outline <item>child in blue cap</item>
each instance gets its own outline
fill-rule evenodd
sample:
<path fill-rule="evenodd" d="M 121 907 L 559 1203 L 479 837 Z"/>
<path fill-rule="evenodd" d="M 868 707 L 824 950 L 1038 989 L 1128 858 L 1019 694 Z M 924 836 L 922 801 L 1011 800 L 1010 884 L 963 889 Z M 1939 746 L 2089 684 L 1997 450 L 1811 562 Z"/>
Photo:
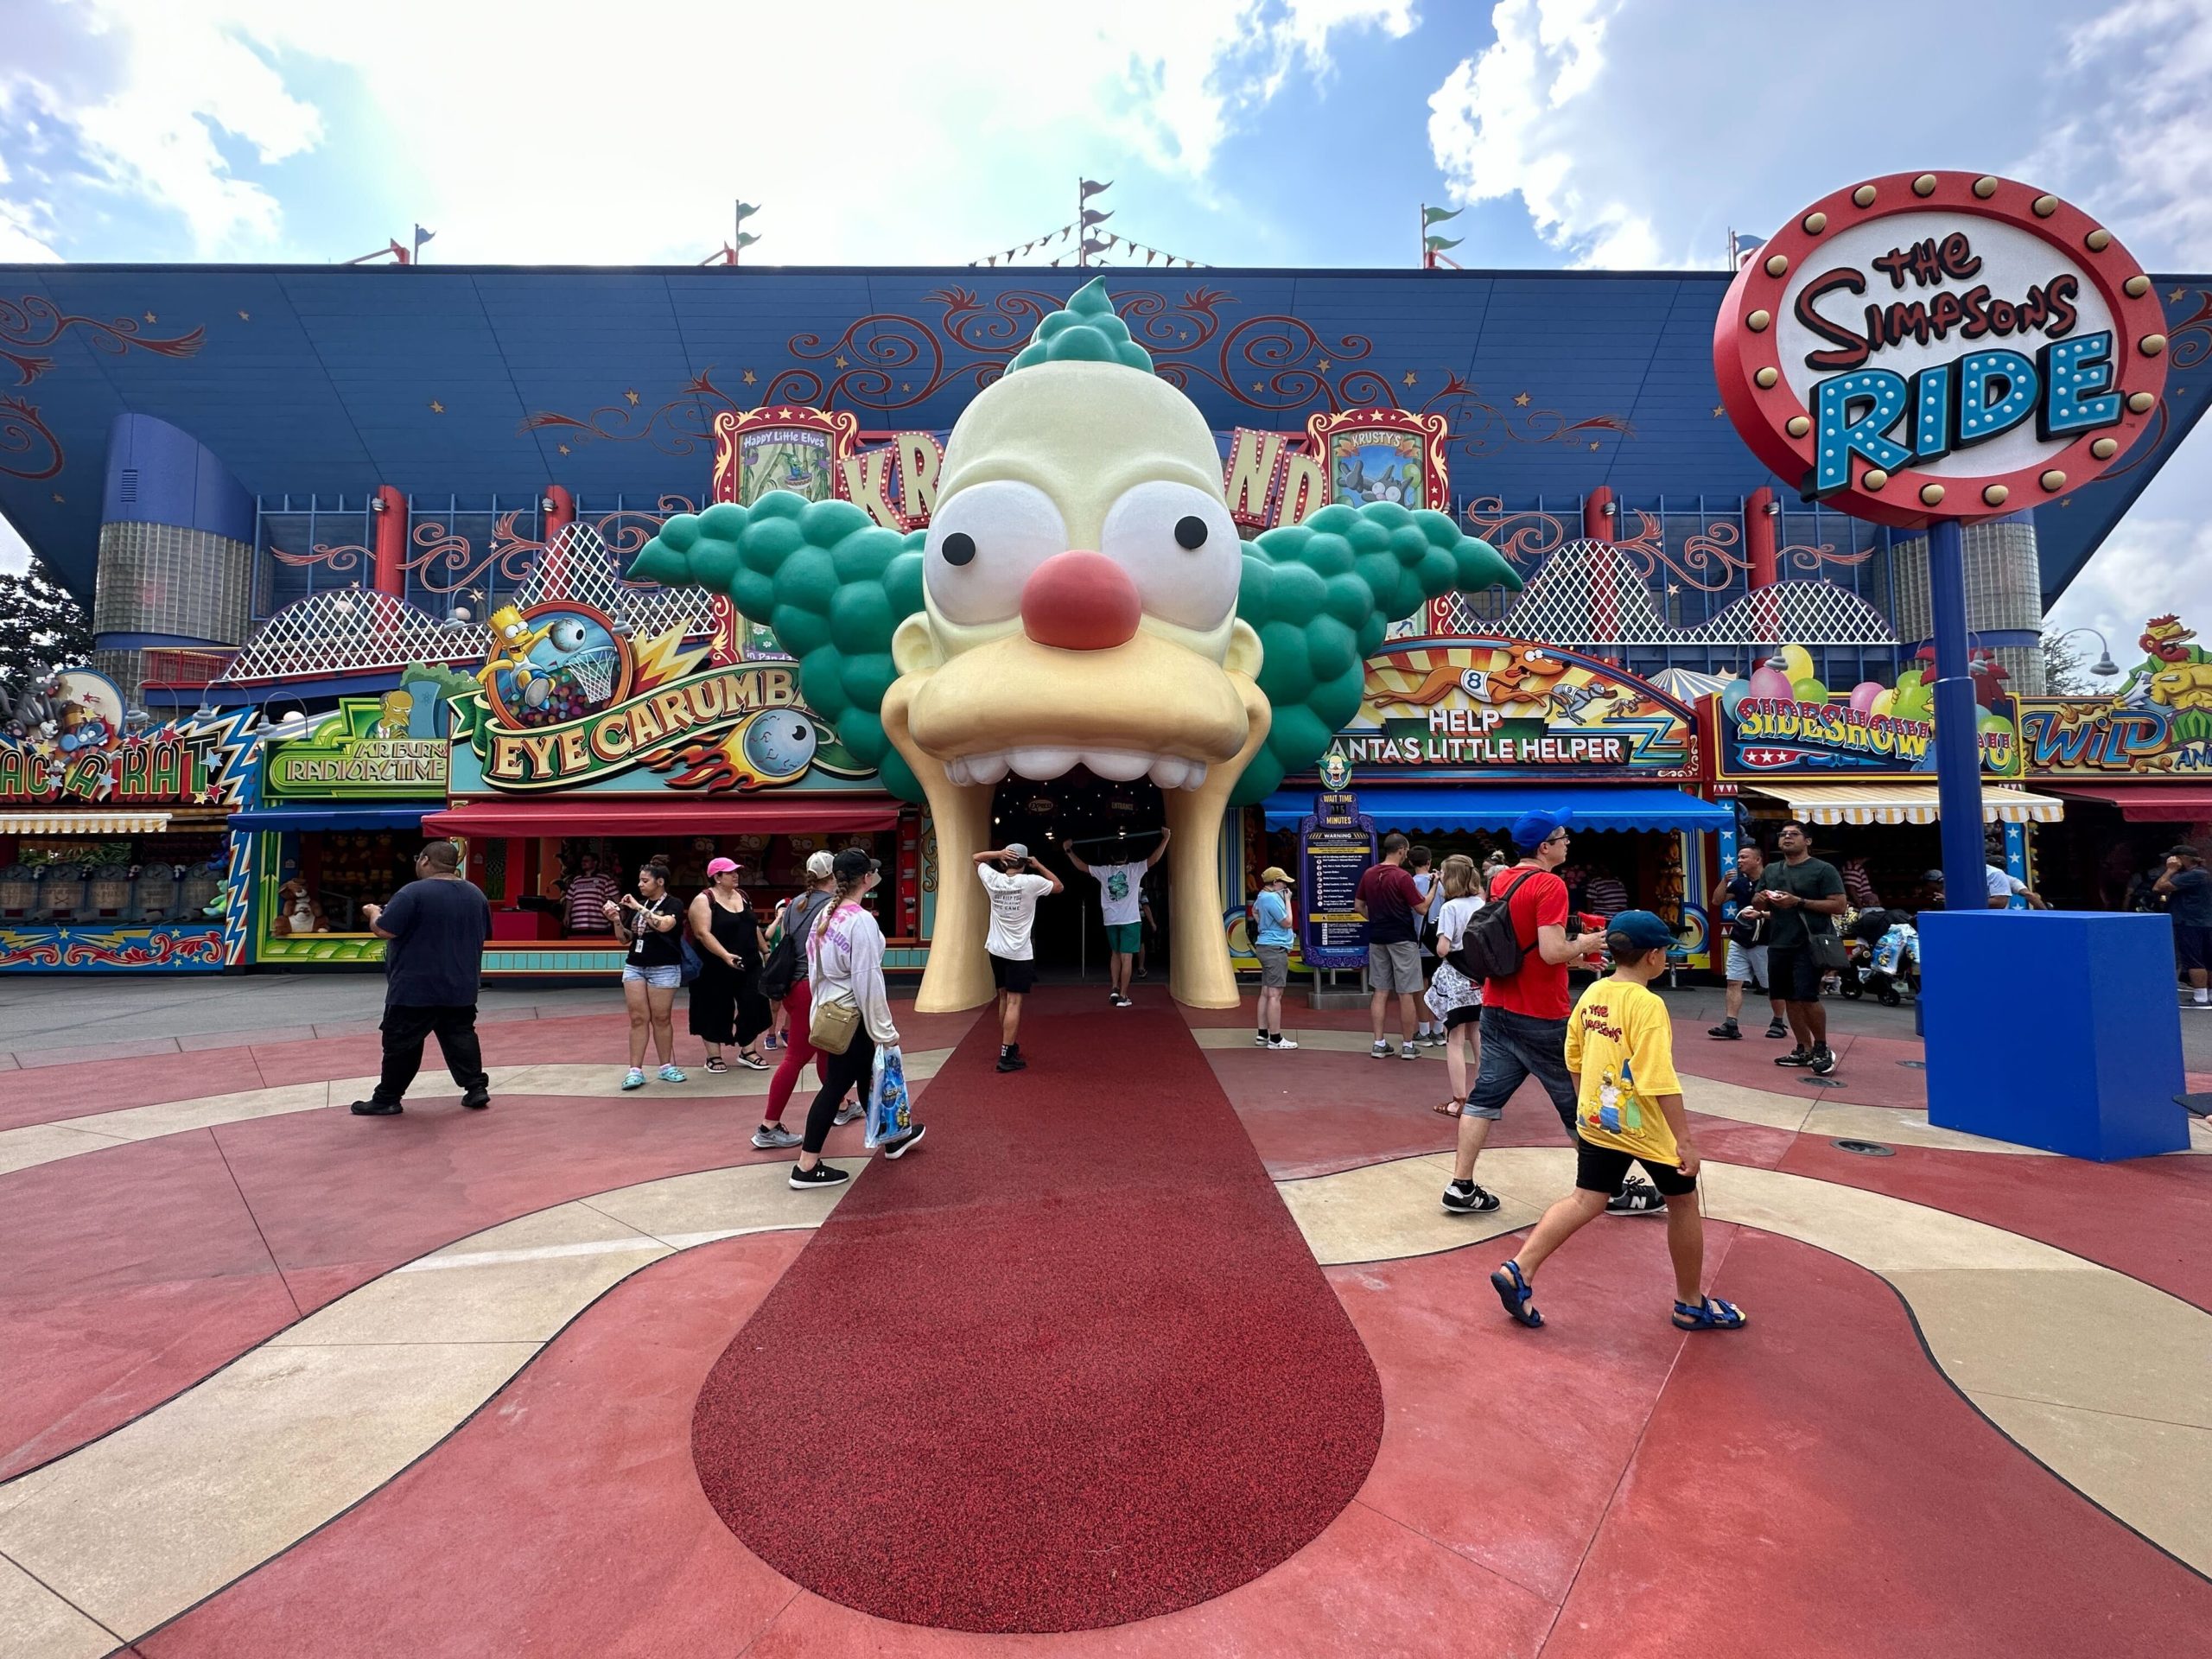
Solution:
<path fill-rule="evenodd" d="M 1735 1330 L 1747 1322 L 1738 1307 L 1704 1293 L 1702 1219 L 1696 1198 L 1699 1162 L 1672 1058 L 1672 1026 L 1665 1007 L 1649 985 L 1664 969 L 1675 932 L 1662 918 L 1647 911 L 1631 910 L 1613 916 L 1605 935 L 1615 970 L 1585 990 L 1568 1020 L 1565 1058 L 1578 1087 L 1574 1132 L 1578 1163 L 1574 1190 L 1548 1210 L 1520 1251 L 1490 1276 L 1508 1315 L 1532 1329 L 1544 1322 L 1533 1303 L 1533 1277 L 1546 1259 L 1573 1234 L 1604 1212 L 1633 1163 L 1641 1165 L 1666 1204 L 1669 1247 L 1676 1280 L 1673 1323 L 1686 1331 Z"/>

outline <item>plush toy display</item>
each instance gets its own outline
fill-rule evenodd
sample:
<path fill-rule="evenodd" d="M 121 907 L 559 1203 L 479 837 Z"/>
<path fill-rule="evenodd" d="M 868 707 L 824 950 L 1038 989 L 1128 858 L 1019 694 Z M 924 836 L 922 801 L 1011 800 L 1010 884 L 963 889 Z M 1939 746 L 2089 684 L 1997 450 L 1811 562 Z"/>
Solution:
<path fill-rule="evenodd" d="M 1050 780 L 1080 765 L 1109 781 L 1148 777 L 1160 787 L 1175 843 L 1170 866 L 1175 933 L 1173 994 L 1193 1006 L 1232 1007 L 1238 995 L 1223 931 L 1218 851 L 1224 808 L 1263 798 L 1287 775 L 1312 768 L 1359 705 L 1365 658 L 1381 645 L 1386 626 L 1446 591 L 1521 585 L 1504 560 L 1443 514 L 1383 503 L 1335 505 L 1244 543 L 1226 507 L 1218 447 L 1195 404 L 1162 378 L 1094 281 L 1041 322 L 1033 340 L 967 408 L 950 433 L 931 525 L 906 535 L 874 525 L 855 505 L 778 492 L 670 518 L 632 567 L 632 579 L 702 585 L 725 594 L 798 661 L 804 700 L 895 795 L 929 802 L 944 872 L 919 1009 L 951 1011 L 989 1001 L 986 893 L 966 872 L 992 832 L 993 787 L 1007 776 Z"/>

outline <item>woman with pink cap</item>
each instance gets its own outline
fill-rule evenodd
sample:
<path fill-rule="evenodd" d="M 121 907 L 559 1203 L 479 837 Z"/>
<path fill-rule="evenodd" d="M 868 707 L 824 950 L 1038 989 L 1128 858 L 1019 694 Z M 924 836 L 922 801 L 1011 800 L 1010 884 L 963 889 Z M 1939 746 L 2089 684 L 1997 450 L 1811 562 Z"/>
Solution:
<path fill-rule="evenodd" d="M 763 953 L 758 920 L 738 881 L 739 866 L 728 857 L 715 857 L 706 867 L 709 885 L 695 898 L 689 909 L 688 924 L 702 964 L 690 996 L 688 1027 L 706 1044 L 706 1071 L 717 1075 L 728 1070 L 720 1052 L 725 1045 L 733 1046 L 738 1064 L 756 1071 L 767 1070 L 767 1061 L 757 1052 L 757 1039 L 771 1023 L 771 1011 L 757 988 Z"/>

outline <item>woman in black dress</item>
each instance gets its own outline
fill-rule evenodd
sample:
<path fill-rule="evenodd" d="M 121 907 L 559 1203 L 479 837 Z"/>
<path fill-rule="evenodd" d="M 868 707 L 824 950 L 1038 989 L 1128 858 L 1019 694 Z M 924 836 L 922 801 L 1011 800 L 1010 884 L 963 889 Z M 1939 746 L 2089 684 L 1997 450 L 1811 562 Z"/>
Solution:
<path fill-rule="evenodd" d="M 739 867 L 730 859 L 717 857 L 708 864 L 709 886 L 694 899 L 689 911 L 689 925 L 702 960 L 701 970 L 690 990 L 688 1029 L 707 1046 L 706 1071 L 715 1074 L 728 1071 L 720 1051 L 726 1045 L 733 1047 L 737 1063 L 753 1070 L 767 1070 L 768 1062 L 757 1052 L 757 1040 L 772 1022 L 772 1011 L 757 987 L 764 955 L 757 918 L 737 880 Z"/>

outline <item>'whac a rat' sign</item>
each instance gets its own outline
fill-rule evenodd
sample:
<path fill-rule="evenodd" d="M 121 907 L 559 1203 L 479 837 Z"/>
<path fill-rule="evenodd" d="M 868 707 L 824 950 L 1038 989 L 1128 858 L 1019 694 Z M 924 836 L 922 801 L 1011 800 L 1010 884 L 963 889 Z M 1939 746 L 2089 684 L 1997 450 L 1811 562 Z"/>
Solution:
<path fill-rule="evenodd" d="M 1738 431 L 1763 461 L 1807 493 L 1856 516 L 1901 527 L 2017 512 L 2088 482 L 2126 453 L 2156 410 L 2165 372 L 2164 315 L 2148 277 L 2107 229 L 2060 199 L 2014 181 L 1962 172 L 1891 175 L 1847 188 L 1815 204 L 1758 250 L 1733 283 L 1716 324 L 1714 361 L 1722 397 Z"/>

